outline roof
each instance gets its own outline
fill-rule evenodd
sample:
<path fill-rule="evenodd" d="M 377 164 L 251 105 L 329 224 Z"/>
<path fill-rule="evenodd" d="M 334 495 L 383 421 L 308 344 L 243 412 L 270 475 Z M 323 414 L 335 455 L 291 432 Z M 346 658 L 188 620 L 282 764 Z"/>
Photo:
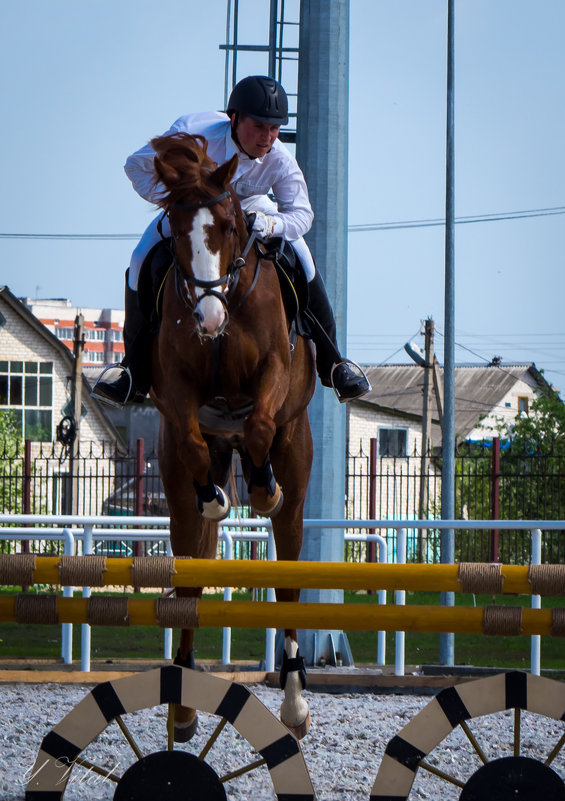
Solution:
<path fill-rule="evenodd" d="M 548 384 L 533 363 L 514 363 L 488 366 L 476 365 L 456 365 L 455 370 L 455 434 L 457 438 L 464 438 L 479 422 L 482 416 L 491 412 L 519 380 L 529 377 L 529 383 L 533 379 L 540 386 Z M 363 366 L 373 389 L 360 400 L 353 403 L 373 406 L 406 419 L 421 420 L 423 407 L 424 368 L 414 364 L 401 365 Z M 431 385 L 430 392 L 433 421 L 440 423 L 435 394 Z M 439 370 L 443 377 L 443 367 Z"/>
<path fill-rule="evenodd" d="M 69 364 L 69 369 L 72 368 L 74 357 L 68 347 L 59 339 L 5 286 L 0 286 L 0 298 L 17 314 L 41 337 L 46 340 L 49 344 L 59 355 L 65 361 Z M 90 397 L 91 386 L 83 374 L 82 379 L 82 401 L 91 409 L 108 431 L 109 436 L 117 440 L 119 435 L 115 427 L 97 401 Z"/>

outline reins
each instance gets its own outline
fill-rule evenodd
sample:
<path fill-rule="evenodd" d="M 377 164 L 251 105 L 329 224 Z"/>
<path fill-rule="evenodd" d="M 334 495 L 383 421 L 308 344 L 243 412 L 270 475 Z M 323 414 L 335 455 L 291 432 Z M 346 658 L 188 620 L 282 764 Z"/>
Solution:
<path fill-rule="evenodd" d="M 224 306 L 227 312 L 234 313 L 245 301 L 255 287 L 258 279 L 261 265 L 261 253 L 256 247 L 258 258 L 253 278 L 249 287 L 233 308 L 229 309 L 229 305 L 239 281 L 241 269 L 246 266 L 246 259 L 257 238 L 257 231 L 252 231 L 240 256 L 236 257 L 234 247 L 234 256 L 225 274 L 214 280 L 202 280 L 186 273 L 176 256 L 174 245 L 170 248 L 175 270 L 175 286 L 178 297 L 188 309 L 194 312 L 195 305 L 191 296 L 181 291 L 180 283 L 182 279 L 188 290 L 188 285 L 204 290 L 198 299 L 198 303 L 206 296 L 216 297 Z M 194 211 L 214 205 L 230 196 L 231 192 L 227 190 L 211 199 L 190 203 L 175 202 L 172 207 L 185 211 Z M 157 224 L 157 229 L 161 237 L 165 239 L 162 230 L 162 219 L 170 214 L 167 209 L 160 218 Z M 227 292 L 218 291 L 217 287 L 227 285 Z M 176 238 L 171 229 L 173 243 Z M 224 329 L 228 321 L 226 314 Z"/>

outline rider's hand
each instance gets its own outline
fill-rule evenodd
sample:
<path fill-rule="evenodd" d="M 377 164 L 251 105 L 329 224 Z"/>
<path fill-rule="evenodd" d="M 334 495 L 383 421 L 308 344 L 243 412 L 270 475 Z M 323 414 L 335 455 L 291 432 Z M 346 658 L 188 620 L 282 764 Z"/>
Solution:
<path fill-rule="evenodd" d="M 261 237 L 266 239 L 282 235 L 283 227 L 282 220 L 278 217 L 267 215 L 260 211 L 256 211 L 255 214 L 255 219 L 252 225 L 252 229 L 256 231 Z"/>

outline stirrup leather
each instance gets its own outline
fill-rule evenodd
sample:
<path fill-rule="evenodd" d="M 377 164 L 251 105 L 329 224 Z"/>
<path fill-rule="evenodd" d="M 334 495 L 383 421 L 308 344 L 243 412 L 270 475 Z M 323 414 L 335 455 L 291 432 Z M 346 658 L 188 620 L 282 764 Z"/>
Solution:
<path fill-rule="evenodd" d="M 368 388 L 364 394 L 372 389 L 371 385 L 364 371 L 357 362 L 347 358 L 343 358 L 338 362 L 334 363 L 331 369 L 330 376 L 330 383 L 339 402 L 342 403 L 347 402 L 350 398 L 344 398 L 339 392 L 334 383 L 334 372 L 341 364 L 348 364 L 354 367 L 359 376 L 365 379 Z"/>

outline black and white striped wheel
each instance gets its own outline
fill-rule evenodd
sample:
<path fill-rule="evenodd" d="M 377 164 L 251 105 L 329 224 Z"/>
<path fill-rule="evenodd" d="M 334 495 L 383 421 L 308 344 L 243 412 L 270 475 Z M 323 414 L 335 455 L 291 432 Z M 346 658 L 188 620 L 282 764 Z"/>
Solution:
<path fill-rule="evenodd" d="M 370 801 L 406 801 L 409 797 L 418 770 L 429 771 L 447 784 L 460 789 L 459 801 L 565 801 L 565 784 L 562 778 L 551 766 L 565 743 L 565 684 L 517 671 L 511 671 L 475 681 L 468 682 L 443 690 L 412 719 L 387 745 L 370 797 Z M 514 709 L 512 754 L 504 757 L 490 760 L 467 724 L 470 719 L 498 713 Z M 470 776 L 464 777 L 440 769 L 425 759 L 457 726 L 462 728 L 472 749 L 483 765 Z M 555 745 L 542 761 L 522 755 L 521 716 L 523 710 L 561 722 L 561 736 L 557 738 Z"/>
<path fill-rule="evenodd" d="M 171 665 L 98 685 L 44 737 L 25 794 L 26 801 L 61 801 L 73 770 L 78 764 L 114 783 L 116 801 L 155 799 L 162 801 L 222 801 L 226 796 L 224 787 L 238 776 L 265 765 L 279 801 L 314 801 L 315 797 L 309 775 L 298 742 L 278 719 L 246 687 L 209 674 Z M 123 720 L 124 715 L 163 704 L 187 706 L 220 717 L 219 723 L 198 755 L 173 750 L 172 714 L 169 714 L 167 749 L 144 755 Z M 118 724 L 137 759 L 123 775 L 116 776 L 84 759 L 79 755 L 113 722 Z M 257 751 L 257 760 L 220 776 L 205 760 L 227 722 Z"/>

